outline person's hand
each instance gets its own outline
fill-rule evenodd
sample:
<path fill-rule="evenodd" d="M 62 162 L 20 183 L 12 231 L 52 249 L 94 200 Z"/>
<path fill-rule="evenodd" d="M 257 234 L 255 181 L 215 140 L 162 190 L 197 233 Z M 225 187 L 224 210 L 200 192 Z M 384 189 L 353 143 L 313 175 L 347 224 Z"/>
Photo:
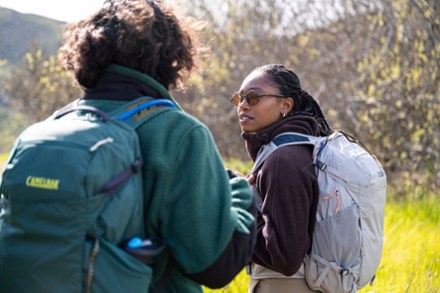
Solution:
<path fill-rule="evenodd" d="M 249 174 L 251 175 L 247 176 L 247 180 L 250 185 L 254 184 L 256 179 L 256 175 L 254 174 Z"/>
<path fill-rule="evenodd" d="M 251 174 L 247 176 L 243 174 L 242 173 L 237 171 L 233 171 L 228 169 L 229 176 L 230 178 L 237 177 L 245 178 L 248 182 L 250 186 L 251 185 L 254 184 L 256 179 L 256 175 L 255 174 Z"/>

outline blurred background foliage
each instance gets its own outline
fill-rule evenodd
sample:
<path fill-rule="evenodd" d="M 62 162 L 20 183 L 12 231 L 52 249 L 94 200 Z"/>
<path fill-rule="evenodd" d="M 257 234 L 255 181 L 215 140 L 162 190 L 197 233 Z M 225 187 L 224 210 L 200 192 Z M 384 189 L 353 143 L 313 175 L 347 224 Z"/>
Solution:
<path fill-rule="evenodd" d="M 318 100 L 333 128 L 342 129 L 354 135 L 375 154 L 387 170 L 390 183 L 402 194 L 410 187 L 418 187 L 417 197 L 440 188 L 440 53 L 440 2 L 433 0 L 229 0 L 215 2 L 208 0 L 180 0 L 189 14 L 205 22 L 205 27 L 200 38 L 210 49 L 210 54 L 202 60 L 199 71 L 191 77 L 185 90 L 172 93 L 185 109 L 205 123 L 211 130 L 221 153 L 228 162 L 249 162 L 240 133 L 235 111 L 229 101 L 230 95 L 237 90 L 245 76 L 255 67 L 268 63 L 281 63 L 293 69 L 300 77 L 303 88 Z M 0 110 L 0 153 L 8 151 L 13 139 L 26 125 L 45 118 L 62 105 L 81 96 L 81 90 L 73 85 L 72 80 L 56 63 L 54 56 L 45 56 L 41 49 L 35 47 L 23 56 L 23 62 L 1 79 L 0 103 L 6 111 Z"/>

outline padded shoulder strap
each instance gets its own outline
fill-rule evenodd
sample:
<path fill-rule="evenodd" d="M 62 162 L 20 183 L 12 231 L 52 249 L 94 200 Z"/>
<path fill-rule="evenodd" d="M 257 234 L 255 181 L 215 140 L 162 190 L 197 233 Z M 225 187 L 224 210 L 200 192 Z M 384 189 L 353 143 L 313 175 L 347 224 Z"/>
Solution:
<path fill-rule="evenodd" d="M 315 143 L 319 138 L 317 137 L 303 134 L 294 132 L 285 132 L 278 135 L 272 140 L 276 146 L 290 145 L 305 144 L 314 145 Z"/>
<path fill-rule="evenodd" d="M 157 99 L 150 97 L 141 97 L 126 104 L 122 107 L 112 112 L 110 115 L 113 119 L 123 121 L 130 125 L 131 127 L 136 128 L 143 123 L 148 119 L 151 118 L 153 113 L 168 108 L 179 108 L 171 100 L 167 99 Z"/>
<path fill-rule="evenodd" d="M 253 174 L 260 169 L 262 165 L 269 155 L 273 153 L 277 148 L 287 145 L 297 145 L 304 144 L 315 145 L 315 142 L 319 139 L 316 137 L 307 135 L 299 133 L 293 132 L 286 132 L 278 135 L 269 143 L 262 146 L 259 152 L 258 152 L 256 160 L 250 174 Z"/>

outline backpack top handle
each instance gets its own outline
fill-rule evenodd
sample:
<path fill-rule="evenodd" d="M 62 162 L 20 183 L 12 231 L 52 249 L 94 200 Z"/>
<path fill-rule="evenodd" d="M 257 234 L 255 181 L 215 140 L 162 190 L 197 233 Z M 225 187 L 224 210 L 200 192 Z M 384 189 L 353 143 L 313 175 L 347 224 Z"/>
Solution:
<path fill-rule="evenodd" d="M 104 122 L 108 122 L 110 120 L 110 116 L 106 113 L 95 107 L 87 106 L 79 106 L 74 102 L 67 105 L 55 113 L 53 117 L 53 120 L 61 118 L 61 117 L 73 112 L 78 111 L 85 111 L 90 112 L 96 114 L 101 117 Z"/>

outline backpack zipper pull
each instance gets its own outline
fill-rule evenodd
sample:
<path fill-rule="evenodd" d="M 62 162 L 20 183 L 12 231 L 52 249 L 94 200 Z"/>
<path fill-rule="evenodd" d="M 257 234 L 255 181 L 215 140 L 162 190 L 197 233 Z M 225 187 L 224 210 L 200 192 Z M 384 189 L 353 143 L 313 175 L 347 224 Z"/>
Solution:
<path fill-rule="evenodd" d="M 336 188 L 332 193 L 327 196 L 323 197 L 324 200 L 328 200 L 332 197 L 335 196 L 337 202 L 337 206 L 335 212 L 336 214 L 339 213 L 340 209 L 340 199 L 339 192 Z"/>
<path fill-rule="evenodd" d="M 105 139 L 101 140 L 96 143 L 91 147 L 90 146 L 90 151 L 93 152 L 95 151 L 101 146 L 108 143 L 112 143 L 114 141 L 113 138 L 109 137 L 108 137 Z"/>

